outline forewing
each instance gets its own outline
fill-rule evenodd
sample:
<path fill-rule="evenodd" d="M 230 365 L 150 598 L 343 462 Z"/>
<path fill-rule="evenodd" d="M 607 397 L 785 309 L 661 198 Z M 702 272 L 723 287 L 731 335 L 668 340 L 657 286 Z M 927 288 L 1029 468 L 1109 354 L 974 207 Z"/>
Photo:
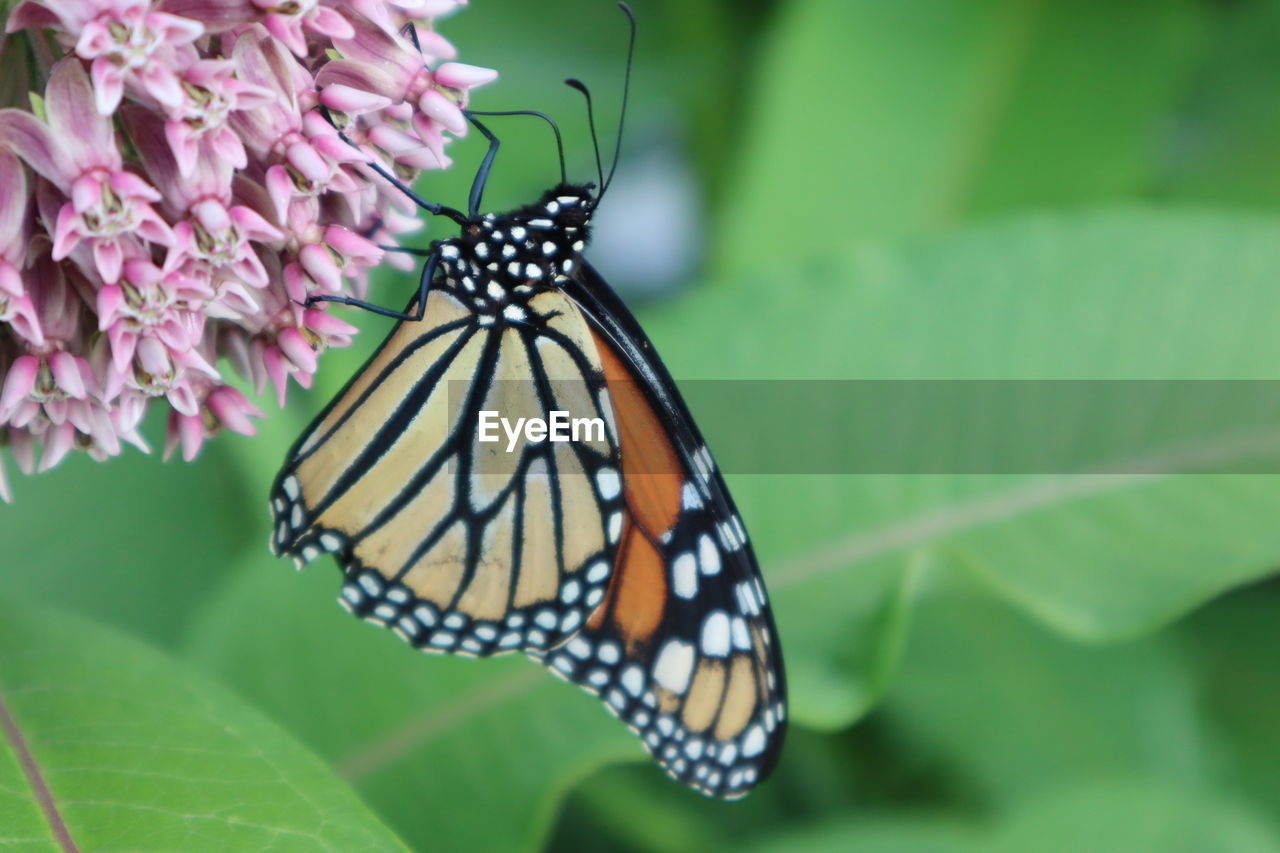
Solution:
<path fill-rule="evenodd" d="M 610 484 L 618 478 L 619 453 L 607 412 L 600 411 L 600 395 L 572 390 L 603 388 L 599 358 L 582 315 L 571 302 L 553 290 L 530 300 L 525 324 L 495 323 L 471 310 L 460 293 L 439 285 L 430 294 L 422 322 L 401 322 L 378 351 L 298 441 L 273 488 L 274 549 L 306 563 L 323 552 L 333 552 L 346 576 L 339 602 L 363 619 L 385 626 L 423 650 L 481 656 L 518 650 L 535 651 L 553 647 L 574 633 L 604 596 L 621 532 L 622 497 Z M 518 418 L 545 418 L 555 409 L 605 421 L 606 430 L 565 441 L 527 441 L 522 433 L 508 452 L 508 435 L 498 428 L 496 442 L 479 441 L 479 412 L 494 410 L 514 424 Z M 554 330 L 554 340 L 539 331 Z"/>

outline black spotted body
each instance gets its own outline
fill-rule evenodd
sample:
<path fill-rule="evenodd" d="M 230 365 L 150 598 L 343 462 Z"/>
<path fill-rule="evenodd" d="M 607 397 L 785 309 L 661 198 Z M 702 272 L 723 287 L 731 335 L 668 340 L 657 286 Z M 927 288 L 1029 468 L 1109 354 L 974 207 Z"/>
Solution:
<path fill-rule="evenodd" d="M 563 285 L 582 263 L 580 255 L 589 240 L 589 226 L 592 204 L 590 188 L 562 185 L 546 193 L 541 201 L 501 216 L 490 214 L 464 228 L 460 236 L 440 243 L 437 250 L 446 281 L 466 297 L 479 315 L 479 322 L 487 326 L 502 320 L 519 323 L 528 320 L 528 299 L 542 290 Z"/>

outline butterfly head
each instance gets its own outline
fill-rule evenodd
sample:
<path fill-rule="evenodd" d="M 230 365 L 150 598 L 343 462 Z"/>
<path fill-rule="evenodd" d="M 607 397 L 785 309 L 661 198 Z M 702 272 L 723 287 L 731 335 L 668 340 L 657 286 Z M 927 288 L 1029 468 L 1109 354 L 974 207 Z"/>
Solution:
<path fill-rule="evenodd" d="M 490 213 L 469 221 L 459 238 L 441 243 L 439 249 L 446 276 L 460 280 L 464 289 L 475 289 L 477 280 L 489 279 L 503 292 L 523 285 L 534 289 L 561 284 L 576 271 L 590 235 L 590 223 L 596 197 L 590 185 L 562 184 L 545 193 L 538 202 L 501 214 Z"/>

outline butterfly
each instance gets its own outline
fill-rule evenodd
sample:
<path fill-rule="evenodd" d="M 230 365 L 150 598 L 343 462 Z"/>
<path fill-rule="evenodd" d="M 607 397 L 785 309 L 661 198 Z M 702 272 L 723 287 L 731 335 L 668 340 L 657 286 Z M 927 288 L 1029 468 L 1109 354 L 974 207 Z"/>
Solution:
<path fill-rule="evenodd" d="M 514 114 L 468 112 L 469 121 L 490 141 L 465 213 L 421 199 L 375 162 L 369 165 L 429 210 L 459 222 L 459 236 L 435 242 L 426 254 L 419 290 L 402 313 L 344 297 L 327 297 L 401 319 L 385 341 L 295 443 L 272 488 L 273 551 L 303 564 L 331 552 L 345 576 L 339 602 L 356 616 L 390 629 L 422 651 L 482 657 L 520 651 L 601 699 L 607 709 L 626 723 L 669 775 L 708 795 L 731 799 L 745 795 L 773 769 L 783 742 L 787 712 L 782 655 L 760 571 L 738 511 L 675 384 L 633 315 L 584 256 L 594 213 L 612 178 L 621 141 L 607 179 L 597 161 L 601 187 L 566 182 L 561 153 L 561 182 L 532 204 L 501 214 L 477 212 L 499 141 L 476 116 Z M 486 441 L 484 419 L 502 416 L 508 422 L 497 441 Z M 585 428 L 555 435 L 556 412 Z M 542 429 L 510 430 L 510 423 L 542 419 Z"/>

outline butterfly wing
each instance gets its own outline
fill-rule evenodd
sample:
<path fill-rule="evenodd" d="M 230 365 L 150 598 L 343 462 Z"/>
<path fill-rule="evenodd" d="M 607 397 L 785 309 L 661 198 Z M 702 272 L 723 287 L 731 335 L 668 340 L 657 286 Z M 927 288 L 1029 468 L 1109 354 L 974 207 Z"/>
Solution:
<path fill-rule="evenodd" d="M 630 313 L 595 272 L 586 266 L 564 290 L 588 317 L 610 393 L 620 440 L 625 505 L 623 531 L 608 594 L 579 634 L 551 652 L 534 654 L 557 674 L 600 696 L 608 709 L 625 721 L 670 775 L 707 794 L 728 798 L 743 796 L 772 770 L 786 731 L 785 681 L 779 644 L 758 566 L 733 502 L 671 378 Z"/>
<path fill-rule="evenodd" d="M 546 291 L 528 301 L 526 324 L 501 324 L 472 308 L 464 293 L 438 284 L 428 298 L 423 321 L 402 321 L 364 367 L 297 441 L 276 481 L 271 500 L 275 521 L 272 549 L 304 563 L 324 552 L 334 553 L 346 577 L 339 602 L 361 618 L 390 627 L 419 649 L 476 655 L 551 648 L 576 632 L 604 597 L 622 530 L 619 455 L 610 412 L 602 399 L 603 375 L 582 316 L 559 291 Z M 494 411 L 514 422 L 517 417 L 545 417 L 553 409 L 604 422 L 604 431 L 583 430 L 578 440 L 531 442 L 522 432 L 507 453 L 508 436 L 498 429 L 498 442 L 480 442 L 479 412 Z"/>

